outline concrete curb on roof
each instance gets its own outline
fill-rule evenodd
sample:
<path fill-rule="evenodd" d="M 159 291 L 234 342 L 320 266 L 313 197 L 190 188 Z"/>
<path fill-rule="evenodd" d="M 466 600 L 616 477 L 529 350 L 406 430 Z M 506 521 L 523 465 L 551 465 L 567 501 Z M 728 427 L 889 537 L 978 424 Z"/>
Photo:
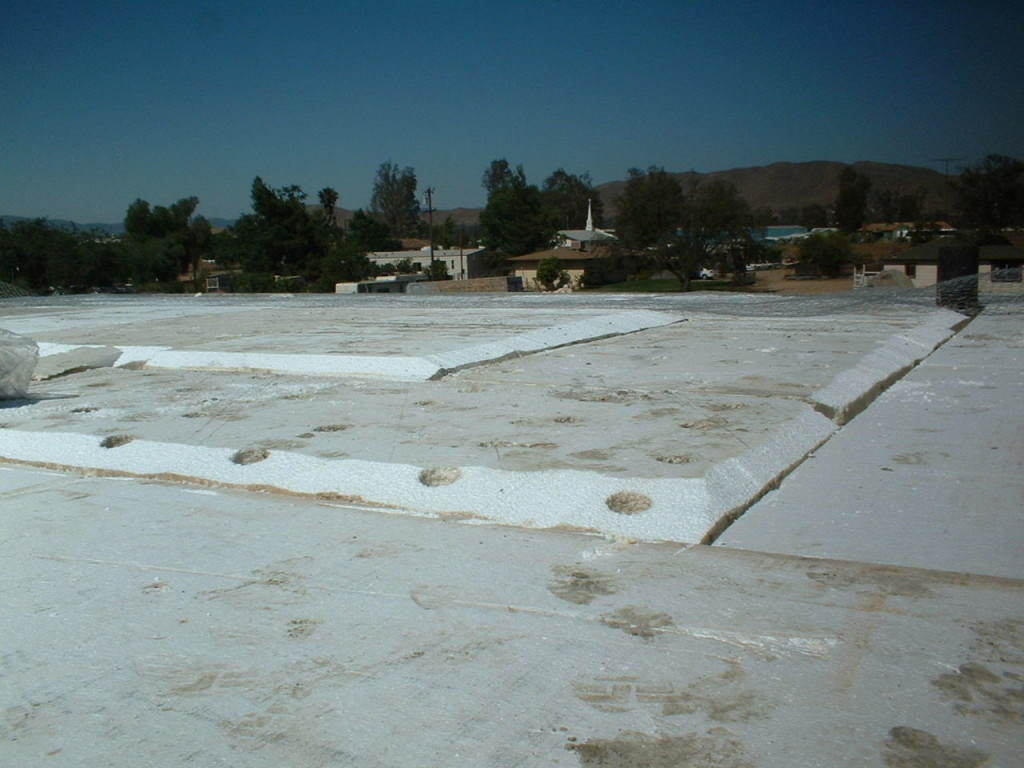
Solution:
<path fill-rule="evenodd" d="M 731 522 L 797 466 L 811 453 L 830 438 L 838 426 L 820 413 L 809 411 L 791 422 L 769 440 L 744 454 L 729 459 L 711 468 L 704 478 L 708 496 L 710 523 L 701 540 L 704 544 L 710 542 Z"/>
<path fill-rule="evenodd" d="M 423 467 L 389 462 L 323 458 L 275 450 L 254 464 L 233 463 L 234 449 L 136 440 L 113 449 L 104 448 L 93 435 L 0 430 L 0 458 L 42 466 L 55 466 L 128 476 L 154 477 L 321 496 L 329 500 L 451 519 L 546 528 L 558 527 L 588 530 L 608 536 L 693 543 L 713 540 L 727 525 L 790 472 L 868 402 L 953 335 L 966 321 L 957 313 L 938 311 L 873 351 L 808 398 L 805 410 L 755 447 L 714 466 L 701 478 L 619 478 L 582 470 L 511 471 L 475 466 L 449 468 L 453 479 L 442 485 L 427 485 L 419 479 Z M 500 342 L 478 345 L 427 358 L 314 355 L 268 355 L 150 349 L 149 363 L 155 367 L 222 368 L 390 377 L 424 382 L 448 371 L 519 355 L 679 322 L 685 318 L 667 313 L 640 310 L 607 315 L 516 335 Z M 614 510 L 611 500 L 618 493 L 633 494 L 638 506 L 625 514 Z M 125 357 L 140 361 L 142 349 L 125 349 Z"/>
<path fill-rule="evenodd" d="M 890 385 L 904 375 L 967 324 L 970 320 L 956 313 L 941 311 L 930 316 L 926 322 L 887 340 L 883 345 L 866 356 L 853 367 L 842 372 L 829 384 L 813 393 L 810 398 L 815 407 L 839 425 L 846 423 Z"/>
<path fill-rule="evenodd" d="M 426 356 L 426 360 L 436 364 L 442 374 L 471 366 L 492 362 L 519 355 L 534 353 L 578 343 L 597 340 L 672 324 L 685 320 L 684 316 L 646 310 L 634 310 L 591 318 L 580 321 L 527 332 L 496 342 L 472 346 L 442 354 Z"/>
<path fill-rule="evenodd" d="M 108 346 L 39 344 L 43 357 L 60 355 L 72 358 L 74 352 L 97 349 L 121 351 L 107 365 L 143 364 L 149 368 L 229 371 L 255 371 L 289 374 L 366 377 L 405 381 L 424 381 L 438 378 L 453 371 L 508 358 L 672 324 L 686 319 L 679 315 L 646 310 L 631 310 L 531 331 L 494 342 L 476 345 L 424 357 L 320 354 L 244 353 L 213 350 L 176 350 L 163 347 L 112 347 Z"/>

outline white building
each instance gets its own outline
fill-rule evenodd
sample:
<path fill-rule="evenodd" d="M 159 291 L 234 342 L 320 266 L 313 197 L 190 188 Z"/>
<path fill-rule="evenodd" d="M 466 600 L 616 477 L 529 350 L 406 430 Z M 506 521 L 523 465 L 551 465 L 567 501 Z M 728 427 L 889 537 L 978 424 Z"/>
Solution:
<path fill-rule="evenodd" d="M 471 266 L 475 256 L 484 250 L 478 247 L 468 248 L 444 249 L 435 247 L 433 251 L 434 261 L 443 261 L 450 277 L 455 280 L 463 280 L 474 276 Z M 371 252 L 367 254 L 370 261 L 379 267 L 386 265 L 394 266 L 408 259 L 416 272 L 429 271 L 431 259 L 430 247 L 426 246 L 416 251 L 393 251 Z"/>

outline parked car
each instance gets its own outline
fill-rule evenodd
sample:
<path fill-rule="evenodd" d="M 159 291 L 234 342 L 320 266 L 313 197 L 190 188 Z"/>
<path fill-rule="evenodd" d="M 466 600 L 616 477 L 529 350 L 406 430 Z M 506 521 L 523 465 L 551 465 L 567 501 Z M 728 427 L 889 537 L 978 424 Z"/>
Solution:
<path fill-rule="evenodd" d="M 697 275 L 699 279 L 706 280 L 711 280 L 717 278 L 717 273 L 714 269 L 708 268 L 702 268 Z"/>

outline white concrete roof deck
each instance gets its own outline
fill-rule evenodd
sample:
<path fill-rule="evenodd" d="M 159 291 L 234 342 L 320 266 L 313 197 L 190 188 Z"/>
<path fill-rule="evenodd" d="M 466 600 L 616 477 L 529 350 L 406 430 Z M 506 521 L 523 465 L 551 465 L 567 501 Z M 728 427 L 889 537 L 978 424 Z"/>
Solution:
<path fill-rule="evenodd" d="M 357 510 L 343 503 L 7 467 L 0 469 L 0 559 L 4 563 L 0 625 L 3 719 L 0 723 L 0 762 L 20 766 L 375 766 L 427 768 L 446 765 L 584 766 L 725 765 L 733 768 L 833 765 L 1015 765 L 1022 737 L 1020 690 L 1024 661 L 1024 581 L 732 550 L 618 542 L 567 532 L 468 526 Z"/>
<path fill-rule="evenodd" d="M 837 434 L 789 477 L 779 490 L 769 494 L 726 531 L 718 543 L 727 546 L 800 555 L 885 563 L 1024 578 L 1024 326 L 1020 317 L 983 314 L 873 402 L 868 410 Z"/>
<path fill-rule="evenodd" d="M 0 765 L 136 765 L 353 766 L 729 766 L 1015 766 L 1024 735 L 1024 566 L 1014 553 L 1024 488 L 992 481 L 1020 475 L 1020 316 L 980 316 L 954 334 L 964 318 L 921 305 L 715 297 L 574 297 L 390 301 L 398 309 L 538 308 L 566 320 L 641 310 L 688 318 L 681 322 L 472 367 L 431 382 L 180 369 L 101 368 L 34 383 L 31 398 L 0 407 L 0 589 Z M 83 343 L 74 326 L 97 327 L 114 313 L 144 346 L 146 324 L 195 312 L 186 300 L 124 300 L 0 302 L 0 328 L 13 318 L 44 342 Z M 745 505 L 790 452 L 797 469 L 710 546 L 636 540 L 680 527 L 664 508 L 710 510 Z M 398 503 L 379 509 L 354 496 L 279 493 L 249 481 L 279 477 L 305 487 L 386 489 Z M 617 515 L 602 504 L 608 490 L 629 487 L 651 494 L 653 507 L 633 515 Z M 464 471 L 450 486 L 424 486 L 417 471 L 447 458 Z M 374 439 L 364 419 L 376 400 L 386 411 L 399 404 L 400 423 Z M 765 524 L 765 554 L 747 537 L 742 549 L 720 545 L 750 522 Z M 658 462 L 674 436 L 700 454 L 698 461 Z M 248 466 L 230 462 L 235 450 L 264 444 L 271 456 Z M 530 529 L 550 520 L 575 521 L 605 534 Z M 876 399 L 856 404 L 859 391 L 893 374 L 897 381 Z M 973 526 L 943 527 L 947 512 L 966 500 Z M 259 312 L 290 298 L 222 303 Z M 233 490 L 210 479 L 233 471 L 250 490 Z M 846 513 L 853 505 L 880 513 L 870 526 Z M 638 536 L 602 528 L 606 520 L 636 525 Z M 97 447 L 103 436 L 134 435 L 116 449 Z M 899 536 L 885 521 L 900 503 Z M 315 324 L 298 324 L 296 338 L 304 344 Z M 803 457 L 818 428 L 826 442 Z M 40 457 L 78 470 L 52 471 Z M 982 560 L 993 545 L 998 572 Z"/>
<path fill-rule="evenodd" d="M 34 385 L 31 405 L 11 412 L 0 435 L 0 457 L 41 465 L 85 468 L 144 476 L 169 475 L 234 486 L 269 486 L 295 493 L 340 495 L 417 514 L 461 514 L 469 519 L 546 527 L 566 526 L 649 540 L 701 541 L 829 437 L 838 424 L 817 411 L 836 414 L 932 351 L 964 319 L 956 313 L 915 307 L 868 315 L 732 317 L 706 312 L 686 301 L 538 301 L 532 297 L 453 303 L 376 303 L 366 297 L 292 297 L 289 310 L 267 309 L 290 300 L 204 297 L 136 301 L 138 321 L 129 322 L 126 302 L 69 303 L 82 329 L 55 326 L 52 309 L 23 310 L 4 324 L 40 342 L 43 355 L 37 368 L 51 377 Z M 74 342 L 122 351 L 115 364 L 60 377 L 63 369 L 77 370 Z M 419 472 L 434 467 L 456 468 L 458 479 L 439 488 L 420 483 Z M 157 341 L 181 340 L 172 349 L 140 345 L 149 340 L 151 305 L 161 318 Z M 343 325 L 366 337 L 354 347 L 368 354 L 348 354 L 337 329 Z M 448 339 L 438 352 L 428 345 L 439 316 L 447 318 Z M 642 508 L 623 515 L 612 507 L 615 494 L 629 494 Z M 241 450 L 266 451 L 260 462 L 241 466 L 230 459 Z M 127 443 L 111 450 L 100 444 L 112 435 Z"/>

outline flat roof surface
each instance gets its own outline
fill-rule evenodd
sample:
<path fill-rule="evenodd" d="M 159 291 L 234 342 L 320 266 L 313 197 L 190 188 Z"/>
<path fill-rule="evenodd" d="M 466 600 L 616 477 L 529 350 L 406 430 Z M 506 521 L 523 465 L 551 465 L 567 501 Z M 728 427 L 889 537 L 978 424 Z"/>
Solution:
<path fill-rule="evenodd" d="M 970 318 L 923 303 L 851 296 L 824 299 L 684 296 L 296 297 L 113 297 L 0 301 L 0 327 L 35 338 L 44 351 L 27 399 L 0 403 L 0 552 L 5 564 L 0 615 L 4 719 L 0 724 L 0 758 L 12 765 L 576 766 L 1015 765 L 1024 735 L 1024 559 L 1021 550 L 1024 323 L 1011 312 Z"/>

